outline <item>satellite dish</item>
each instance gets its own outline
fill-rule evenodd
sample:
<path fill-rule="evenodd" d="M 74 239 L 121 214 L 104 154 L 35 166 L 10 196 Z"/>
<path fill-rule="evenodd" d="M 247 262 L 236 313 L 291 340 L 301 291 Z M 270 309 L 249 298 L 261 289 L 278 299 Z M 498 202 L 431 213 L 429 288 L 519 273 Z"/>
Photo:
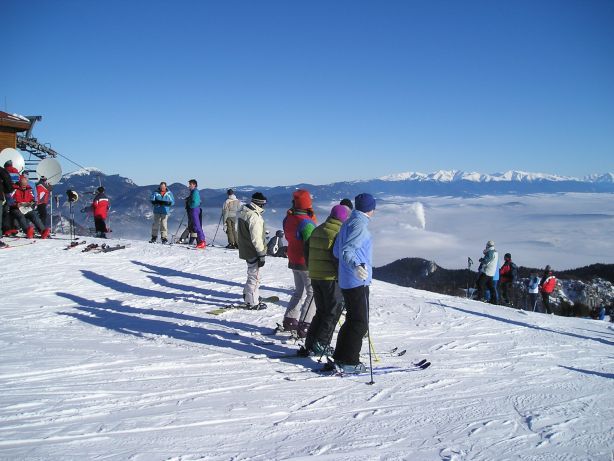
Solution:
<path fill-rule="evenodd" d="M 13 167 L 17 169 L 21 174 L 23 171 L 25 166 L 25 162 L 23 157 L 19 151 L 13 148 L 4 148 L 0 153 L 0 166 L 4 166 L 7 161 L 11 160 L 13 164 Z"/>
<path fill-rule="evenodd" d="M 61 166 L 58 161 L 52 158 L 46 158 L 39 163 L 36 169 L 36 172 L 39 178 L 44 176 L 47 180 L 50 185 L 54 185 L 58 183 L 62 177 L 62 170 Z"/>

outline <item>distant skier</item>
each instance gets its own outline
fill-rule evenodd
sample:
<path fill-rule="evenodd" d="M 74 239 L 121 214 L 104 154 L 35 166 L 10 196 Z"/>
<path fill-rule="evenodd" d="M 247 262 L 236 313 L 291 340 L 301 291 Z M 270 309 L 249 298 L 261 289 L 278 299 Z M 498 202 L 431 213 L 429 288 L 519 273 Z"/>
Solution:
<path fill-rule="evenodd" d="M 288 243 L 288 267 L 292 270 L 295 287 L 283 319 L 283 328 L 287 331 L 296 331 L 299 337 L 305 338 L 309 325 L 315 313 L 315 308 L 312 308 L 313 292 L 304 254 L 304 246 L 318 223 L 312 207 L 312 201 L 309 191 L 300 188 L 292 194 L 292 205 L 283 221 L 284 234 Z M 305 297 L 302 303 L 303 292 Z"/>
<path fill-rule="evenodd" d="M 547 265 L 544 270 L 542 277 L 539 284 L 539 291 L 541 292 L 543 305 L 546 313 L 551 314 L 553 313 L 550 307 L 550 296 L 553 292 L 555 288 L 557 283 L 557 279 L 554 275 L 550 265 Z"/>
<path fill-rule="evenodd" d="M 498 254 L 496 250 L 494 241 L 490 240 L 486 243 L 486 247 L 483 251 L 484 256 L 480 258 L 481 268 L 477 283 L 478 287 L 478 300 L 485 301 L 486 303 L 485 293 L 488 289 L 490 297 L 490 303 L 497 304 L 497 298 L 493 280 L 493 276 L 497 270 L 497 264 Z"/>
<path fill-rule="evenodd" d="M 287 246 L 284 246 L 284 234 L 282 230 L 277 230 L 275 236 L 271 238 L 267 244 L 267 256 L 282 257 L 287 258 Z"/>
<path fill-rule="evenodd" d="M 47 227 L 48 219 L 47 206 L 49 202 L 50 196 L 51 187 L 47 180 L 46 176 L 41 176 L 36 186 L 37 198 L 37 212 L 41 220 L 45 227 Z"/>
<path fill-rule="evenodd" d="M 532 311 L 535 312 L 537 308 L 538 295 L 539 291 L 540 278 L 535 272 L 531 273 L 529 278 L 527 287 L 529 300 L 529 304 L 528 308 Z"/>
<path fill-rule="evenodd" d="M 350 213 L 349 208 L 343 205 L 335 205 L 326 221 L 314 229 L 309 240 L 308 263 L 309 275 L 313 289 L 313 293 L 316 310 L 306 337 L 304 350 L 307 355 L 311 352 L 317 355 L 333 355 L 329 344 L 343 308 L 343 298 L 338 283 L 338 262 L 333 253 L 333 246 L 342 225 L 348 218 Z"/>
<path fill-rule="evenodd" d="M 192 223 L 193 229 L 196 234 L 197 242 L 196 248 L 201 249 L 206 249 L 206 244 L 205 235 L 202 228 L 202 212 L 200 195 L 198 189 L 198 183 L 194 178 L 188 181 L 188 186 L 190 190 L 190 194 L 186 201 L 186 207 Z"/>
<path fill-rule="evenodd" d="M 150 243 L 156 243 L 158 232 L 160 233 L 162 243 L 164 244 L 168 242 L 168 216 L 170 212 L 170 207 L 174 206 L 175 201 L 172 192 L 168 190 L 166 182 L 161 182 L 158 189 L 151 194 L 151 202 L 153 206 L 153 213 L 152 235 Z"/>
<path fill-rule="evenodd" d="M 366 192 L 355 197 L 355 209 L 347 220 L 342 225 L 333 246 L 333 254 L 339 261 L 339 285 L 342 291 L 346 309 L 346 319 L 339 332 L 333 358 L 336 366 L 340 368 L 346 373 L 361 373 L 367 369 L 360 361 L 360 352 L 363 339 L 368 330 L 369 306 L 369 286 L 372 280 L 372 237 L 368 230 L 368 224 L 375 211 L 376 201 L 374 197 Z"/>
<path fill-rule="evenodd" d="M 242 206 L 238 219 L 238 241 L 239 257 L 247 262 L 247 280 L 243 292 L 243 298 L 245 303 L 245 307 L 249 309 L 263 309 L 267 307 L 266 304 L 260 302 L 259 290 L 260 280 L 260 270 L 265 264 L 266 250 L 265 225 L 262 216 L 266 202 L 266 198 L 261 192 L 257 192 L 252 195 L 250 204 Z"/>
<path fill-rule="evenodd" d="M 504 263 L 499 270 L 500 279 L 498 284 L 499 288 L 499 293 L 505 305 L 512 306 L 510 295 L 512 291 L 514 282 L 517 278 L 518 274 L 517 275 L 518 270 L 516 264 L 512 262 L 511 254 L 507 252 L 504 256 Z"/>
<path fill-rule="evenodd" d="M 34 196 L 31 187 L 28 183 L 28 178 L 22 175 L 19 180 L 18 184 L 14 186 L 15 188 L 13 196 L 14 203 L 11 207 L 10 215 L 20 226 L 25 233 L 28 239 L 33 239 L 35 228 L 39 231 L 40 236 L 44 239 L 48 238 L 50 231 L 41 221 L 35 209 L 36 205 Z"/>
<path fill-rule="evenodd" d="M 224 203 L 222 213 L 223 230 L 226 232 L 228 241 L 227 249 L 238 249 L 237 240 L 237 233 L 236 229 L 237 219 L 237 214 L 241 207 L 241 203 L 237 198 L 232 189 L 227 189 L 227 195 L 228 197 Z"/>
<path fill-rule="evenodd" d="M 9 227 L 9 223 L 4 221 L 5 217 L 7 221 L 9 220 L 8 215 L 8 204 L 7 198 L 14 192 L 13 183 L 9 174 L 3 167 L 0 167 L 0 249 L 8 245 L 1 241 L 1 238 L 6 228 L 7 231 Z"/>
<path fill-rule="evenodd" d="M 105 193 L 105 188 L 101 186 L 97 188 L 97 192 L 93 200 L 92 207 L 96 232 L 96 236 L 102 238 L 107 238 L 105 233 L 109 232 L 106 223 L 110 206 L 110 202 Z"/>

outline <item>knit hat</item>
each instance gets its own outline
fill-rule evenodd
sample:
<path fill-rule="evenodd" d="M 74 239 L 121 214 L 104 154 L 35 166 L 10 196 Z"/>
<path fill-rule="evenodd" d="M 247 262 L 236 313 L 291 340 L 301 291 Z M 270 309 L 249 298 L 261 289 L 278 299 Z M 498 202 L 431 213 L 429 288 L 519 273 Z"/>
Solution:
<path fill-rule="evenodd" d="M 511 261 L 511 255 L 510 253 L 506 253 L 504 256 L 504 259 L 510 259 Z"/>
<path fill-rule="evenodd" d="M 366 193 L 362 193 L 355 197 L 355 203 L 356 209 L 362 212 L 366 213 L 371 211 L 376 208 L 376 201 L 374 197 L 370 194 Z"/>
<path fill-rule="evenodd" d="M 348 207 L 344 205 L 335 205 L 331 210 L 330 216 L 339 220 L 342 222 L 346 221 L 349 215 L 350 211 Z"/>
<path fill-rule="evenodd" d="M 495 246 L 495 242 L 491 240 L 489 240 L 486 244 L 487 249 L 489 247 L 493 247 Z"/>
<path fill-rule="evenodd" d="M 228 189 L 227 191 L 227 195 L 229 195 L 229 196 L 234 194 L 234 193 L 233 189 Z"/>
<path fill-rule="evenodd" d="M 252 195 L 252 203 L 256 204 L 257 206 L 262 207 L 266 204 L 267 200 L 265 196 L 260 192 L 257 192 Z"/>
<path fill-rule="evenodd" d="M 105 191 L 104 187 L 101 186 L 97 188 L 97 192 L 100 193 L 104 192 Z"/>
<path fill-rule="evenodd" d="M 303 210 L 307 210 L 312 208 L 312 200 L 309 191 L 302 189 L 298 189 L 293 194 L 293 203 L 294 208 Z"/>
<path fill-rule="evenodd" d="M 347 198 L 345 198 L 341 200 L 340 204 L 346 206 L 351 210 L 354 208 L 351 200 Z"/>
<path fill-rule="evenodd" d="M 551 272 L 551 266 L 549 265 L 548 264 L 545 268 L 545 272 Z"/>

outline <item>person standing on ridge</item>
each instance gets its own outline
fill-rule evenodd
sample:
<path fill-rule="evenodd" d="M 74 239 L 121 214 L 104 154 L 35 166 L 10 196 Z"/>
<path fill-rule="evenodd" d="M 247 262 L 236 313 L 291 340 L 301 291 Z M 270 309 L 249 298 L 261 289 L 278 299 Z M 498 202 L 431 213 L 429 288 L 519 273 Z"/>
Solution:
<path fill-rule="evenodd" d="M 206 249 L 206 244 L 205 235 L 202 228 L 202 212 L 200 195 L 198 189 L 198 183 L 194 178 L 188 181 L 188 186 L 190 190 L 190 194 L 186 200 L 186 207 L 190 216 L 194 231 L 197 236 L 197 243 L 196 248 L 201 249 Z"/>
<path fill-rule="evenodd" d="M 545 310 L 547 314 L 554 314 L 550 307 L 550 296 L 553 292 L 556 287 L 557 283 L 557 279 L 554 275 L 550 265 L 547 265 L 544 270 L 542 277 L 539 284 L 539 291 L 541 292 L 543 305 Z"/>
<path fill-rule="evenodd" d="M 355 208 L 348 219 L 342 225 L 333 246 L 333 254 L 339 261 L 339 283 L 345 303 L 346 311 L 346 319 L 339 332 L 333 357 L 335 366 L 345 373 L 360 373 L 366 370 L 365 365 L 360 362 L 360 352 L 362 345 L 362 341 L 369 328 L 369 289 L 372 279 L 372 238 L 368 228 L 369 221 L 373 216 L 376 206 L 376 199 L 368 193 L 362 193 L 355 197 Z"/>
<path fill-rule="evenodd" d="M 105 188 L 101 186 L 97 188 L 97 192 L 93 200 L 92 207 L 96 232 L 96 236 L 102 238 L 107 238 L 105 233 L 109 232 L 106 225 L 106 220 L 108 216 L 108 212 L 110 207 L 110 202 L 108 198 L 105 194 Z"/>
<path fill-rule="evenodd" d="M 168 242 L 168 216 L 170 212 L 170 207 L 175 205 L 174 197 L 171 191 L 167 189 L 167 185 L 166 182 L 161 182 L 158 189 L 151 194 L 151 202 L 153 206 L 153 212 L 152 237 L 149 243 L 156 243 L 158 232 L 160 233 L 162 243 L 164 244 Z"/>
<path fill-rule="evenodd" d="M 317 355 L 332 355 L 330 344 L 336 325 L 340 317 L 344 305 L 343 298 L 338 282 L 338 262 L 333 253 L 333 246 L 342 225 L 348 218 L 350 212 L 348 207 L 343 205 L 335 205 L 331 210 L 330 214 L 324 223 L 315 228 L 309 240 L 307 260 L 316 310 L 306 337 L 302 355 L 313 353 Z"/>
<path fill-rule="evenodd" d="M 477 281 L 478 287 L 478 300 L 486 302 L 485 291 L 488 290 L 490 295 L 490 303 L 497 304 L 497 297 L 494 285 L 493 278 L 494 275 L 497 270 L 497 266 L 498 254 L 496 250 L 494 241 L 490 240 L 486 243 L 486 247 L 483 251 L 484 256 L 479 260 L 481 264 L 481 272 Z"/>
<path fill-rule="evenodd" d="M 284 234 L 288 243 L 288 267 L 292 270 L 295 286 L 294 290 L 283 319 L 283 327 L 285 331 L 297 332 L 298 337 L 305 338 L 316 308 L 312 308 L 313 292 L 304 254 L 304 247 L 316 225 L 317 221 L 312 206 L 312 201 L 309 191 L 300 188 L 293 193 L 292 206 L 288 211 L 283 223 Z M 305 300 L 301 303 L 303 293 L 305 293 Z"/>
<path fill-rule="evenodd" d="M 499 280 L 499 294 L 504 304 L 512 307 L 511 298 L 511 294 L 514 282 L 517 278 L 517 274 L 518 270 L 516 265 L 512 261 L 511 254 L 507 252 L 504 256 L 504 263 L 499 270 L 500 279 Z"/>
<path fill-rule="evenodd" d="M 250 204 L 242 206 L 238 219 L 238 242 L 239 258 L 245 260 L 247 264 L 247 280 L 243 290 L 244 308 L 251 309 L 257 310 L 267 308 L 266 304 L 260 302 L 259 290 L 260 280 L 260 269 L 265 266 L 266 248 L 265 225 L 262 216 L 267 199 L 262 193 L 257 192 L 252 195 Z"/>
<path fill-rule="evenodd" d="M 222 213 L 223 230 L 226 232 L 228 241 L 227 249 L 238 249 L 237 240 L 237 233 L 236 228 L 237 214 L 241 207 L 241 203 L 237 198 L 232 189 L 227 189 L 227 195 L 228 197 L 224 203 Z"/>

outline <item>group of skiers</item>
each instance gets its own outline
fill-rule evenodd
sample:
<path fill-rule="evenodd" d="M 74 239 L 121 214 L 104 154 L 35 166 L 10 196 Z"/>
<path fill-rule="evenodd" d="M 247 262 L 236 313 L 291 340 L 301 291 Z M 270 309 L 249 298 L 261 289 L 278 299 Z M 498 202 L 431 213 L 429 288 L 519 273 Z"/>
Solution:
<path fill-rule="evenodd" d="M 0 227 L 2 231 L 2 236 L 13 236 L 19 233 L 20 228 L 28 239 L 33 239 L 36 231 L 43 240 L 50 236 L 50 229 L 47 223 L 47 205 L 49 201 L 49 193 L 51 188 L 45 177 L 41 177 L 35 185 L 30 184 L 28 176 L 19 172 L 9 159 L 0 170 Z M 0 240 L 0 248 L 5 247 L 5 243 Z"/>
<path fill-rule="evenodd" d="M 299 355 L 322 354 L 332 355 L 335 366 L 345 373 L 360 373 L 366 370 L 359 357 L 363 338 L 368 329 L 369 287 L 372 275 L 372 244 L 368 226 L 376 206 L 375 198 L 369 194 L 361 194 L 355 197 L 355 210 L 350 200 L 344 199 L 340 204 L 333 206 L 327 218 L 320 226 L 313 208 L 311 196 L 307 190 L 300 189 L 293 192 L 291 205 L 283 222 L 283 231 L 288 242 L 287 251 L 288 267 L 292 270 L 295 288 L 283 317 L 282 329 L 305 339 L 305 345 L 299 350 Z M 260 191 L 252 195 L 250 203 L 241 207 L 238 213 L 237 244 L 240 258 L 247 263 L 247 279 L 243 292 L 244 303 L 240 307 L 247 309 L 258 309 L 267 308 L 259 296 L 260 272 L 265 265 L 267 251 L 265 225 L 263 215 L 267 200 Z M 330 345 L 335 327 L 345 306 L 346 319 L 340 329 L 334 350 Z"/>
<path fill-rule="evenodd" d="M 489 239 L 483 252 L 483 257 L 479 259 L 478 277 L 476 281 L 476 287 L 477 299 L 494 304 L 501 304 L 512 306 L 511 295 L 514 283 L 518 280 L 518 269 L 509 252 L 504 255 L 504 264 L 498 268 L 498 255 L 494 241 Z M 541 277 L 536 273 L 531 273 L 527 285 L 527 289 L 529 301 L 529 308 L 533 311 L 537 311 L 538 294 L 541 294 L 542 304 L 546 313 L 551 314 L 550 297 L 557 285 L 557 281 L 550 266 L 547 264 Z"/>

